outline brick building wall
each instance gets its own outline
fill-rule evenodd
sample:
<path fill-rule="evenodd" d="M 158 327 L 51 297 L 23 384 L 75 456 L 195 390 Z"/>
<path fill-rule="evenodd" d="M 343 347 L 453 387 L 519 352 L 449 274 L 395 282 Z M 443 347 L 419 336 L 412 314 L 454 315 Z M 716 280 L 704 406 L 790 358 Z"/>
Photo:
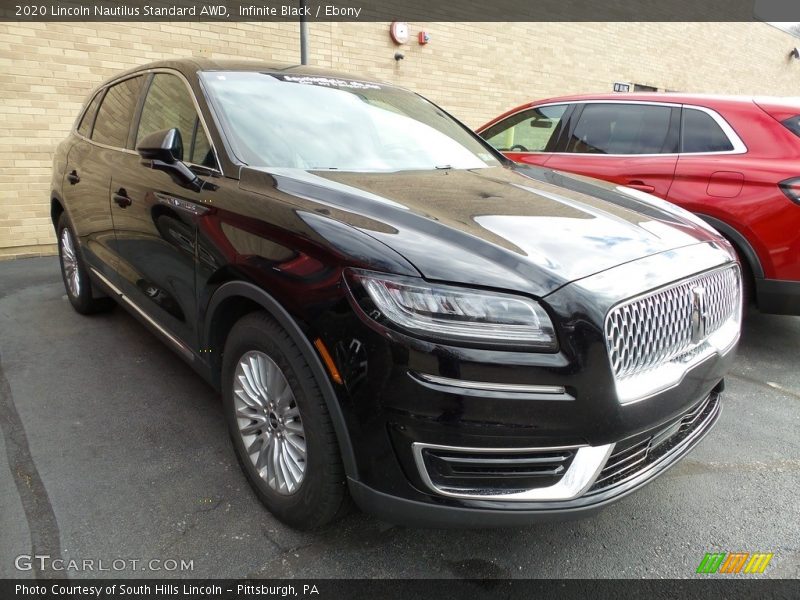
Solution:
<path fill-rule="evenodd" d="M 531 99 L 577 92 L 610 91 L 614 81 L 644 84 L 663 90 L 722 93 L 797 95 L 800 61 L 789 59 L 789 52 L 800 40 L 764 23 L 411 23 L 412 42 L 398 49 L 388 37 L 388 23 L 310 23 L 309 28 L 310 64 L 353 73 L 363 73 L 420 91 L 474 128 L 504 110 Z M 297 23 L 0 23 L 0 259 L 54 253 L 55 240 L 49 218 L 49 189 L 52 149 L 66 136 L 87 93 L 105 79 L 122 70 L 158 59 L 193 56 L 252 58 L 296 63 L 299 56 L 299 33 Z M 416 44 L 416 33 L 423 28 L 432 35 L 428 46 Z M 405 54 L 404 61 L 393 60 L 397 49 Z"/>

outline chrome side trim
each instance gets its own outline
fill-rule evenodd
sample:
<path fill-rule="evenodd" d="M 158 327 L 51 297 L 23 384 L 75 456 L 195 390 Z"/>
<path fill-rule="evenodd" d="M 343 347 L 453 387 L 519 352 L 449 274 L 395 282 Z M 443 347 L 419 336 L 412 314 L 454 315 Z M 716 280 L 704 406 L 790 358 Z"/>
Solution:
<path fill-rule="evenodd" d="M 514 384 L 468 381 L 421 373 L 413 373 L 413 376 L 427 382 L 451 387 L 492 392 L 529 393 L 533 394 L 564 394 L 566 390 L 561 386 Z"/>
<path fill-rule="evenodd" d="M 188 346 L 167 331 L 128 297 L 108 279 L 93 267 L 90 267 L 90 271 L 95 276 L 116 295 L 130 307 L 159 333 L 176 347 L 185 357 L 191 361 L 195 361 L 195 355 Z"/>
<path fill-rule="evenodd" d="M 568 446 L 536 448 L 479 448 L 455 447 L 413 442 L 412 450 L 417 468 L 425 485 L 436 494 L 454 498 L 490 501 L 494 500 L 509 501 L 564 501 L 577 498 L 591 487 L 605 464 L 613 449 L 614 444 L 599 446 Z M 501 493 L 489 491 L 483 494 L 445 490 L 436 486 L 428 474 L 423 455 L 425 449 L 445 450 L 451 452 L 481 452 L 489 454 L 502 453 L 549 452 L 568 449 L 577 450 L 572 462 L 567 470 L 558 482 L 550 486 L 517 492 Z"/>

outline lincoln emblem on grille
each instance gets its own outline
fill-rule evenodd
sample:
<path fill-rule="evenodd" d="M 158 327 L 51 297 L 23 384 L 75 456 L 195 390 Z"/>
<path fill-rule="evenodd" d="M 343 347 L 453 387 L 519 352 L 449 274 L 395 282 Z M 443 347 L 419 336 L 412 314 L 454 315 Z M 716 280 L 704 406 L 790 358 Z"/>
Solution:
<path fill-rule="evenodd" d="M 706 296 L 706 292 L 705 288 L 701 286 L 697 286 L 692 289 L 691 343 L 696 344 L 703 340 L 706 336 L 707 319 Z"/>

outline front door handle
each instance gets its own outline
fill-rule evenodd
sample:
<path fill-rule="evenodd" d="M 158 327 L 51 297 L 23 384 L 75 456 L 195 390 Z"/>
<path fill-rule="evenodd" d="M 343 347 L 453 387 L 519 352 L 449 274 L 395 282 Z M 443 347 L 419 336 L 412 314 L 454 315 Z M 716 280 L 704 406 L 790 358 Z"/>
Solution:
<path fill-rule="evenodd" d="M 132 204 L 132 199 L 128 196 L 126 191 L 124 188 L 120 188 L 117 192 L 112 195 L 112 198 L 115 203 L 122 208 L 126 208 Z"/>
<path fill-rule="evenodd" d="M 628 187 L 649 193 L 653 193 L 655 191 L 655 187 L 647 184 L 640 180 L 632 180 L 624 184 Z"/>
<path fill-rule="evenodd" d="M 76 170 L 72 170 L 67 176 L 67 180 L 73 185 L 77 184 L 80 180 L 80 178 Z"/>

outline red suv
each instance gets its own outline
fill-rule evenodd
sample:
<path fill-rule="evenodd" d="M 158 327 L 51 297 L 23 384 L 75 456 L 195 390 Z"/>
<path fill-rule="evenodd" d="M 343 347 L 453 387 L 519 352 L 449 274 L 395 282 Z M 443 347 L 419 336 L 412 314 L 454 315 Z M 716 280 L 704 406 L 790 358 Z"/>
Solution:
<path fill-rule="evenodd" d="M 631 93 L 552 98 L 519 106 L 477 129 L 479 134 L 513 161 L 572 172 L 610 181 L 625 187 L 661 197 L 697 214 L 727 237 L 737 249 L 754 299 L 763 312 L 800 315 L 800 99 L 752 98 L 655 93 Z"/>

